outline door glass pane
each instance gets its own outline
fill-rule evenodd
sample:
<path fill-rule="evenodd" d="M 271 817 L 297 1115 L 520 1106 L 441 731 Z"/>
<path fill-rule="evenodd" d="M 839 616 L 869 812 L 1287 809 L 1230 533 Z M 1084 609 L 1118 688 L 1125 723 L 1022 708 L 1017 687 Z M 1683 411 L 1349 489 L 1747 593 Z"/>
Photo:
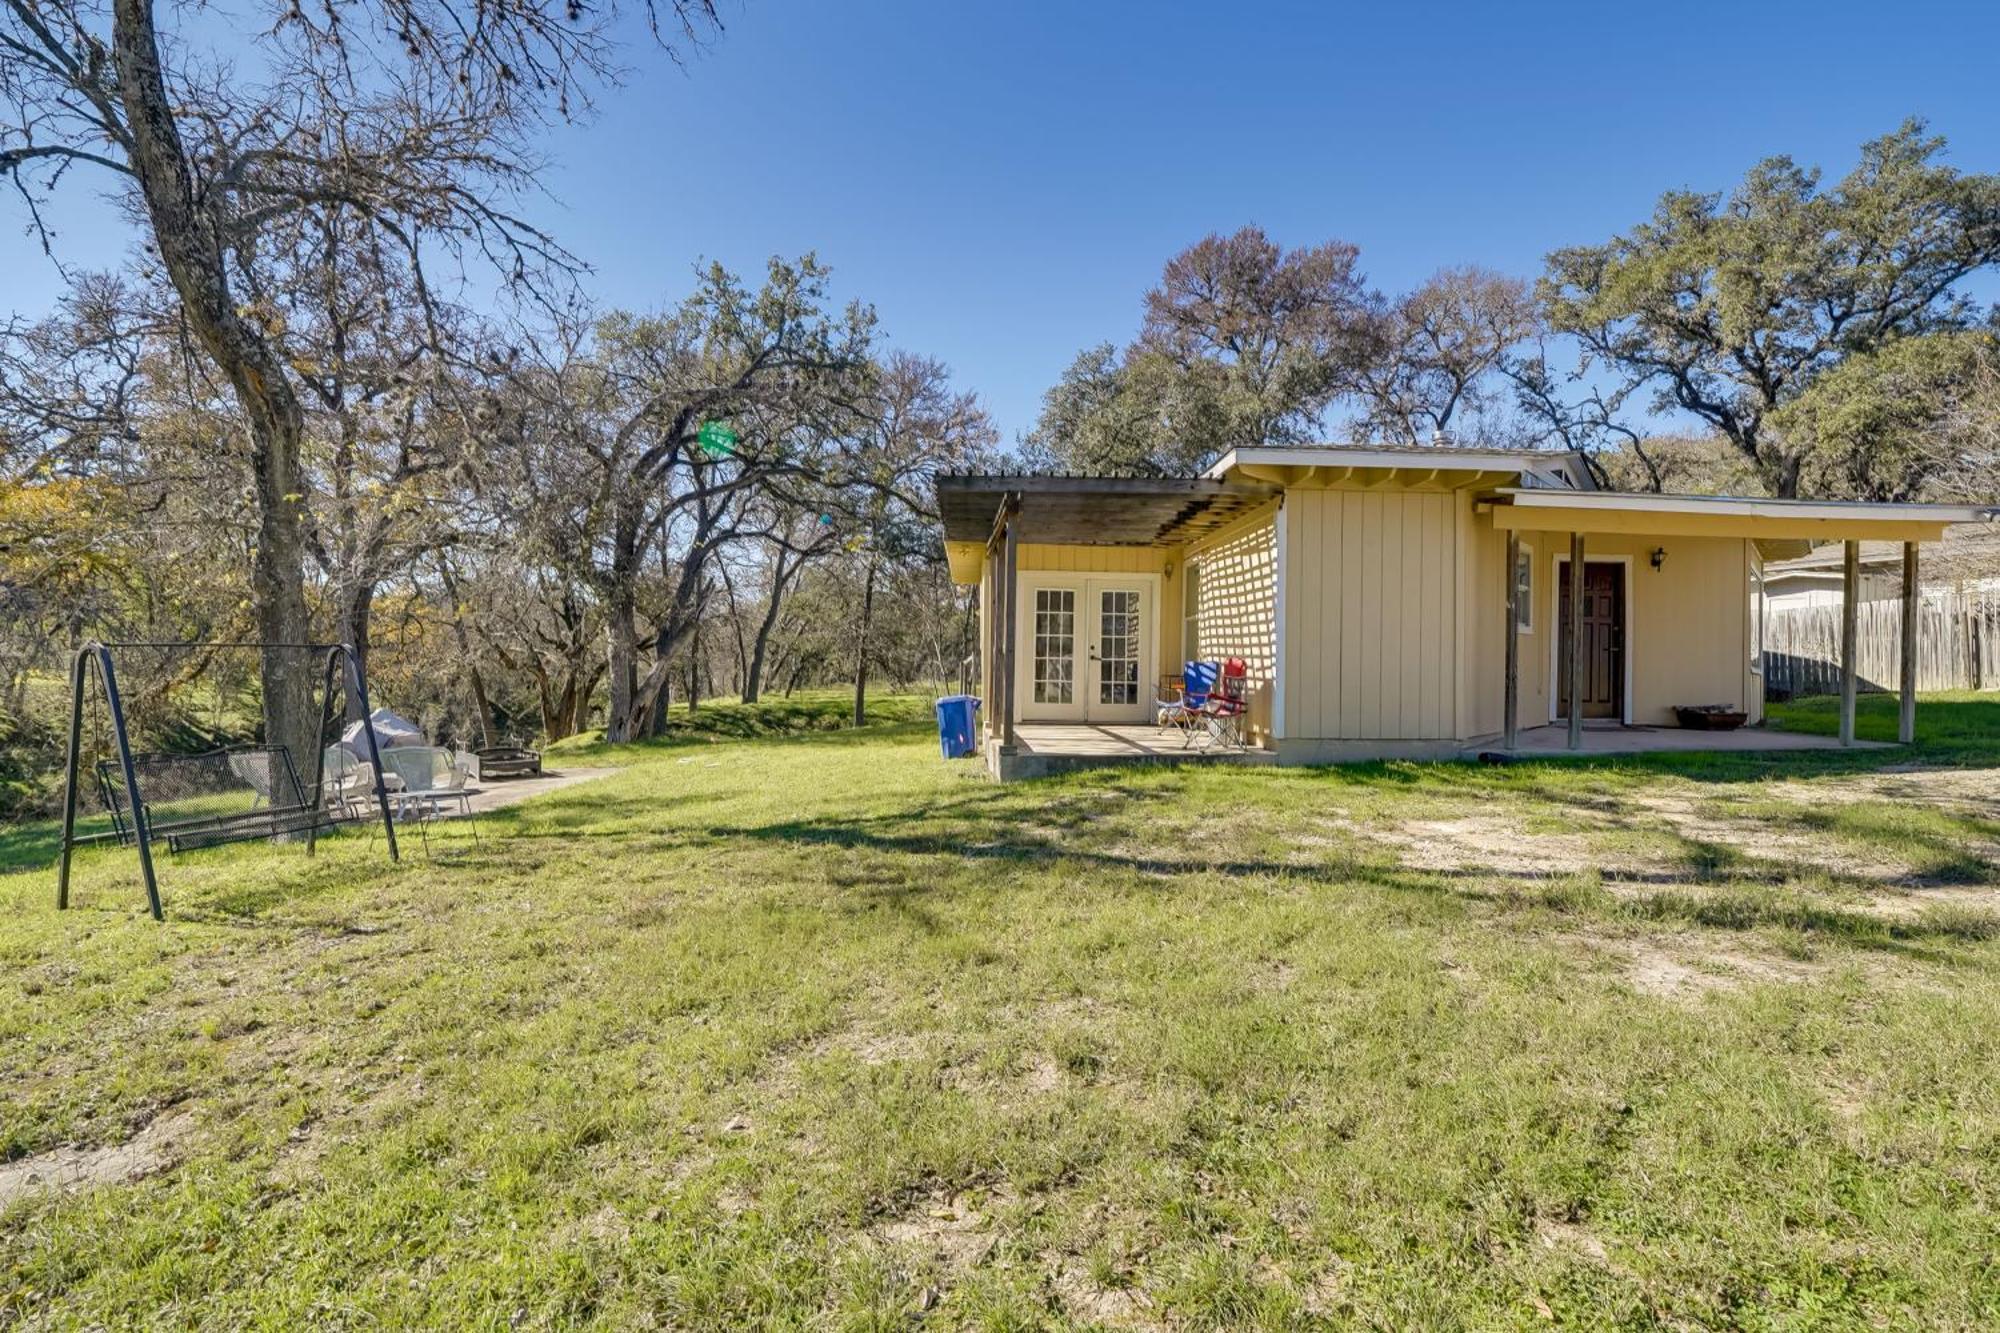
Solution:
<path fill-rule="evenodd" d="M 1133 590 L 1105 590 L 1099 593 L 1099 661 L 1097 702 L 1108 705 L 1130 705 L 1138 702 L 1140 659 L 1140 593 Z"/>
<path fill-rule="evenodd" d="M 1035 597 L 1034 650 L 1033 657 L 1033 698 L 1036 703 L 1067 704 L 1073 700 L 1073 689 L 1075 592 L 1067 589 L 1037 589 Z"/>

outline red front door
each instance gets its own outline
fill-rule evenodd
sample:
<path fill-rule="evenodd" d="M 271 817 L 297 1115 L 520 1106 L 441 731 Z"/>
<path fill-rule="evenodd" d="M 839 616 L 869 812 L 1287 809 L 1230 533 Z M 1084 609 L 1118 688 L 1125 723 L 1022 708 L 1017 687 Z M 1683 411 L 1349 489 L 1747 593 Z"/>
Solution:
<path fill-rule="evenodd" d="M 1621 566 L 1613 563 L 1596 563 L 1586 560 L 1584 565 L 1582 631 L 1584 672 L 1581 693 L 1581 714 L 1586 718 L 1621 718 L 1623 713 L 1624 635 L 1625 612 Z M 1559 640 L 1557 717 L 1568 719 L 1569 659 Z M 1567 628 L 1571 616 L 1568 568 L 1566 563 L 1561 566 L 1559 635 Z"/>

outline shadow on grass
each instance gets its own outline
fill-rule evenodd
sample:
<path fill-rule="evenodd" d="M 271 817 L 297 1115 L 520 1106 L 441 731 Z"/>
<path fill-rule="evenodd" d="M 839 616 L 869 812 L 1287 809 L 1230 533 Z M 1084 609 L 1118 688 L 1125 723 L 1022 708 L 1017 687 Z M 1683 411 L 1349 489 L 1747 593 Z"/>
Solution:
<path fill-rule="evenodd" d="M 1062 837 L 1093 822 L 1091 814 L 1075 808 L 1058 811 L 1033 826 L 989 808 L 995 798 L 972 796 L 889 814 L 855 818 L 822 818 L 749 826 L 708 828 L 708 837 L 720 844 L 739 839 L 898 856 L 989 860 L 1036 868 L 1070 866 L 1167 878 L 1203 875 L 1327 883 L 1362 884 L 1397 891 L 1492 902 L 1494 894 L 1466 887 L 1508 877 L 1486 869 L 1399 869 L 1365 857 L 1343 857 L 1311 864 L 1265 858 L 1220 858 L 1141 854 L 1075 845 Z M 1730 848 L 1688 840 L 1691 875 L 1686 882 L 1664 874 L 1661 889 L 1637 900 L 1614 900 L 1606 910 L 1613 919 L 1678 920 L 1715 929 L 1744 930 L 1772 927 L 1835 937 L 1857 947 L 1938 957 L 1918 946 L 1938 940 L 1979 941 L 2000 936 L 2000 918 L 1976 911 L 1893 919 L 1817 904 L 1793 892 L 1723 880 L 1708 892 L 1692 893 L 1680 885 L 1748 870 L 1762 862 Z M 932 884 L 938 877 L 901 875 L 889 892 L 899 903 L 931 891 L 911 883 Z M 1159 787 L 1144 794 L 1155 799 L 1172 799 L 1172 791 Z M 933 827 L 941 821 L 954 825 L 950 832 Z"/>

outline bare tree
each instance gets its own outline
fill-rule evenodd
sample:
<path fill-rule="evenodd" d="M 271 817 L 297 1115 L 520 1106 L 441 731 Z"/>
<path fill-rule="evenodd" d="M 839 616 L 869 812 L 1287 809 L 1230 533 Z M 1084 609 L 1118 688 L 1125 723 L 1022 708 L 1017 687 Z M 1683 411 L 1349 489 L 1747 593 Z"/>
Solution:
<path fill-rule="evenodd" d="M 1502 433 L 1502 424 L 1493 419 L 1507 404 L 1505 365 L 1513 350 L 1536 333 L 1540 324 L 1532 295 L 1526 282 L 1477 267 L 1445 268 L 1415 290 L 1393 303 L 1382 316 L 1377 351 L 1350 381 L 1350 389 L 1363 405 L 1359 429 L 1376 437 L 1411 445 L 1447 441 L 1468 420 L 1483 439 Z"/>
<path fill-rule="evenodd" d="M 46 248 L 53 245 L 40 206 L 73 170 L 85 167 L 111 175 L 196 344 L 227 381 L 242 423 L 257 521 L 251 584 L 260 638 L 294 643 L 310 636 L 304 585 L 304 408 L 296 376 L 278 350 L 273 311 L 252 299 L 271 230 L 307 213 L 340 213 L 381 248 L 399 250 L 420 276 L 429 253 L 470 253 L 492 260 L 516 282 L 574 262 L 512 206 L 533 175 L 524 137 L 542 118 L 582 109 L 590 87 L 611 72 L 610 10 L 526 0 L 388 0 L 311 9 L 273 0 L 248 27 L 257 68 L 250 73 L 160 29 L 156 0 L 0 0 L 0 97 L 11 110 L 0 130 L 0 174 L 14 186 Z M 310 744 L 309 681 L 302 655 L 275 649 L 263 657 L 266 734 L 297 749 Z M 715 21 L 710 0 L 668 0 L 650 13 L 656 31 L 698 41 Z M 169 18 L 184 19 L 199 9 L 171 7 Z"/>

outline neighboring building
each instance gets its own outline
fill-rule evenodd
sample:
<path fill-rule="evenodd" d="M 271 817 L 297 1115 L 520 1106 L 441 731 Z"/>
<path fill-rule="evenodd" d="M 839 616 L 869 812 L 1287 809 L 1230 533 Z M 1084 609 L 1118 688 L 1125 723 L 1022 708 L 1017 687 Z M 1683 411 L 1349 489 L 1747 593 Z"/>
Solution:
<path fill-rule="evenodd" d="M 1984 524 L 1950 529 L 1935 549 L 1927 553 L 1919 580 L 1927 596 L 1935 597 L 1948 590 L 1955 593 L 2000 593 L 2000 526 Z M 1768 562 L 1765 574 L 1766 594 L 1773 614 L 1806 609 L 1839 609 L 1842 604 L 1843 547 L 1833 543 L 1796 558 Z M 1864 541 L 1859 552 L 1859 596 L 1863 603 L 1893 600 L 1901 596 L 1903 551 L 1900 542 Z"/>
<path fill-rule="evenodd" d="M 1926 550 L 1918 574 L 1916 627 L 1919 689 L 1990 689 L 2000 684 L 1996 650 L 2000 650 L 2000 524 L 1980 523 L 1948 528 L 1942 541 Z M 1844 549 L 1830 544 L 1797 558 L 1771 561 L 1766 567 L 1766 686 L 1775 696 L 1836 689 L 1841 667 Z M 1863 541 L 1857 551 L 1857 655 L 1862 689 L 1899 687 L 1902 630 L 1903 546 L 1895 542 Z"/>
<path fill-rule="evenodd" d="M 1249 665 L 1250 743 L 1284 763 L 1464 755 L 1508 736 L 1503 715 L 1511 659 L 1519 728 L 1543 726 L 1568 716 L 1566 570 L 1574 539 L 1584 550 L 1578 713 L 1608 725 L 1672 726 L 1675 706 L 1721 704 L 1761 718 L 1760 584 L 1766 560 L 1797 557 L 1828 540 L 1938 541 L 1948 524 L 1986 520 L 1993 511 L 1964 506 L 1865 504 L 1597 492 L 1580 456 L 1552 451 L 1352 447 L 1233 450 L 1199 479 L 943 476 L 937 486 L 952 577 L 981 587 L 983 716 L 992 767 L 1008 777 L 1008 728 L 1042 723 L 1144 726 L 1153 720 L 1160 682 L 1187 659 L 1243 658 Z M 1511 541 L 1520 606 L 1515 633 L 1504 634 Z M 1014 595 L 1004 596 L 1011 550 Z"/>

